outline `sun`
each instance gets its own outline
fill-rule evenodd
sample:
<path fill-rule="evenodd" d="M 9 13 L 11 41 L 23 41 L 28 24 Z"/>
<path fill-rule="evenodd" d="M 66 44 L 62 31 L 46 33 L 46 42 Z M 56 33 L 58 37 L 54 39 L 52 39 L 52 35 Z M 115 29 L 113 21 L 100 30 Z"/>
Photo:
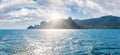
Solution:
<path fill-rule="evenodd" d="M 56 21 L 63 18 L 66 18 L 66 15 L 62 14 L 61 13 L 56 11 L 52 11 L 52 13 L 50 13 L 48 18 L 51 20 Z"/>

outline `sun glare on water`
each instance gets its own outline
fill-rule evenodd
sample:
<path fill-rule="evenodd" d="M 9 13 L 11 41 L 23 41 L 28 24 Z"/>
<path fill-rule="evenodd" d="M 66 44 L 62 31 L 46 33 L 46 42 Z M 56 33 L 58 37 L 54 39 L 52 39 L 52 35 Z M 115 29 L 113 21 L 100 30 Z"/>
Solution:
<path fill-rule="evenodd" d="M 37 39 L 26 37 L 27 42 L 28 40 L 29 46 L 33 47 L 33 49 L 29 52 L 33 52 L 30 54 L 37 55 L 49 55 L 60 54 L 59 51 L 63 49 L 64 49 L 65 46 L 60 45 L 62 46 L 58 45 L 61 44 L 62 44 L 62 40 L 69 38 L 66 36 L 69 35 L 71 33 L 71 29 L 70 31 L 68 30 L 69 31 L 65 31 L 66 29 L 61 30 L 59 29 L 47 29 L 43 30 L 37 30 L 37 34 L 38 33 L 41 35 L 42 34 L 41 38 L 42 36 L 42 38 Z"/>

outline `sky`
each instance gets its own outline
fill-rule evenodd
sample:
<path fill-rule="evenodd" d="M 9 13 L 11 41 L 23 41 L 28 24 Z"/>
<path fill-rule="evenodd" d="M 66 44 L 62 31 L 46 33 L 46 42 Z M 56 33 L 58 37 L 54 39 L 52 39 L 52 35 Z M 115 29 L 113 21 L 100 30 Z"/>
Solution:
<path fill-rule="evenodd" d="M 74 19 L 82 19 L 80 20 L 87 19 L 97 17 L 108 15 L 120 16 L 120 0 L 0 0 L 0 29 L 26 29 L 27 27 L 27 26 L 36 24 L 40 24 L 41 21 L 46 20 L 55 19 L 57 20 L 59 18 L 68 18 L 70 16 Z"/>

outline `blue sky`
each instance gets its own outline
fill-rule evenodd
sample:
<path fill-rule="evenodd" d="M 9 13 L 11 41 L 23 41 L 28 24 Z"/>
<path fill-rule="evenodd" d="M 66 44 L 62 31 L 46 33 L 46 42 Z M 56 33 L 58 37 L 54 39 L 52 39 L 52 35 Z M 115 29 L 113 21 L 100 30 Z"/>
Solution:
<path fill-rule="evenodd" d="M 70 16 L 74 19 L 86 19 L 90 18 L 103 16 L 105 15 L 109 15 L 120 16 L 120 5 L 119 7 L 120 1 L 118 0 L 103 0 L 105 1 L 101 0 L 0 0 L 0 29 L 23 29 L 27 28 L 27 26 L 31 25 L 38 24 L 43 20 L 57 19 L 60 18 L 66 18 Z"/>

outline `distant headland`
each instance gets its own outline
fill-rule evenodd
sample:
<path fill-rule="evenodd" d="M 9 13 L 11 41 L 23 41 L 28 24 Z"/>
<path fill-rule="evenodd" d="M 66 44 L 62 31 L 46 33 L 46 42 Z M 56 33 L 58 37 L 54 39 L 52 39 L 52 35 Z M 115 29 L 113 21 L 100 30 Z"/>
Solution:
<path fill-rule="evenodd" d="M 103 16 L 98 18 L 94 18 L 83 20 L 74 19 L 74 20 L 70 17 L 66 19 L 58 19 L 58 21 L 52 21 L 52 20 L 48 22 L 44 21 L 43 20 L 40 24 L 32 26 L 31 25 L 26 28 L 29 29 L 120 29 L 120 17 L 109 15 L 105 16 Z"/>

